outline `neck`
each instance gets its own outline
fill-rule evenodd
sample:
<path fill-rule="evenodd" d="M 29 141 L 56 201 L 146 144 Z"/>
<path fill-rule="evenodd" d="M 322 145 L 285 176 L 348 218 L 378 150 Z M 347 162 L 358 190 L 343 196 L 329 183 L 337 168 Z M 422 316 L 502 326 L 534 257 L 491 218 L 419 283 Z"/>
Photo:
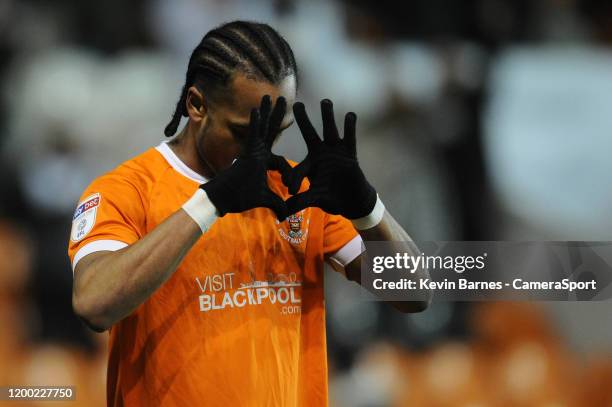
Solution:
<path fill-rule="evenodd" d="M 191 169 L 209 180 L 214 177 L 214 172 L 201 156 L 198 151 L 196 132 L 191 130 L 191 126 L 186 125 L 177 136 L 168 143 L 169 146 L 181 161 Z"/>

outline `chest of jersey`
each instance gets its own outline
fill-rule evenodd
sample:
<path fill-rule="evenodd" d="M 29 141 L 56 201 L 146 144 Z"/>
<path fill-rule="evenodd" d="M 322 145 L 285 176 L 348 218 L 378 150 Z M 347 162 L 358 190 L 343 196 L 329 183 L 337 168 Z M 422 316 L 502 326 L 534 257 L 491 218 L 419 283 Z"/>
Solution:
<path fill-rule="evenodd" d="M 201 237 L 184 258 L 177 270 L 156 296 L 159 299 L 182 296 L 192 299 L 192 306 L 196 302 L 201 313 L 263 306 L 299 313 L 302 305 L 303 297 L 308 290 L 317 287 L 317 292 L 322 286 L 323 243 L 321 239 L 323 228 L 322 220 L 318 219 L 317 210 L 308 208 L 289 217 L 283 221 L 278 221 L 271 210 L 264 208 L 258 208 L 238 214 L 228 214 L 216 220 L 212 227 Z M 193 194 L 197 185 L 190 183 L 176 185 L 177 194 L 172 197 L 152 195 L 146 229 L 153 229 Z"/>

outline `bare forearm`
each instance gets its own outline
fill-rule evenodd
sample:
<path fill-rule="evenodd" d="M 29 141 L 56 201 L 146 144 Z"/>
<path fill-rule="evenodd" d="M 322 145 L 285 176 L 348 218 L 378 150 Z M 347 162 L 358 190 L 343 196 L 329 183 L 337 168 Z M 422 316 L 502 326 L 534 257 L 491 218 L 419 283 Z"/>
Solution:
<path fill-rule="evenodd" d="M 376 226 L 370 229 L 364 230 L 359 232 L 364 241 L 386 241 L 391 242 L 395 245 L 394 250 L 398 252 L 404 252 L 411 256 L 417 256 L 421 253 L 419 249 L 408 234 L 391 215 L 389 212 L 385 211 L 382 221 Z M 417 293 L 419 301 L 391 302 L 394 307 L 403 312 L 416 312 L 421 311 L 426 308 L 431 300 L 431 291 Z M 423 279 L 429 278 L 429 274 L 426 268 L 421 267 L 412 274 L 410 278 L 416 281 Z"/>
<path fill-rule="evenodd" d="M 361 236 L 364 241 L 386 241 L 405 242 L 409 244 L 406 246 L 406 250 L 411 254 L 417 255 L 420 252 L 408 234 L 392 216 L 386 209 L 381 221 L 378 225 L 370 229 L 359 231 Z"/>
<path fill-rule="evenodd" d="M 95 253 L 82 259 L 76 266 L 73 299 L 75 311 L 97 329 L 106 329 L 128 315 L 155 292 L 174 272 L 186 254 L 202 234 L 200 228 L 183 210 L 179 210 L 134 244 L 115 252 Z"/>

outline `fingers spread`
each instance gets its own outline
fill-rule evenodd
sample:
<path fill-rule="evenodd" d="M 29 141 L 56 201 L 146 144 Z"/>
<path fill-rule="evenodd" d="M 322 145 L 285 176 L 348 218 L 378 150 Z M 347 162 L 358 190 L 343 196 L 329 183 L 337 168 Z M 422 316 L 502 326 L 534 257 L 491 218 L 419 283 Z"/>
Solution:
<path fill-rule="evenodd" d="M 344 129 L 344 133 L 343 140 L 348 150 L 352 155 L 356 157 L 356 123 L 357 117 L 355 113 L 350 112 L 345 115 Z"/>
<path fill-rule="evenodd" d="M 269 119 L 270 115 L 271 107 L 271 99 L 269 95 L 263 96 L 261 101 L 259 110 L 260 114 L 260 134 L 262 138 L 265 138 L 268 132 Z"/>
<path fill-rule="evenodd" d="M 293 104 L 294 116 L 300 130 L 309 150 L 309 151 L 315 148 L 321 141 L 317 133 L 307 115 L 304 104 L 300 102 Z"/>
<path fill-rule="evenodd" d="M 251 110 L 249 128 L 250 126 L 249 136 L 247 141 L 245 155 L 252 153 L 255 149 L 258 143 L 260 136 L 260 114 L 258 109 L 255 108 Z"/>
<path fill-rule="evenodd" d="M 340 141 L 335 121 L 333 109 L 333 103 L 329 99 L 325 99 L 321 101 L 321 110 L 323 125 L 323 134 L 324 142 L 329 145 L 336 145 L 340 143 Z"/>
<path fill-rule="evenodd" d="M 264 95 L 261 100 L 259 110 L 260 110 L 260 114 L 262 118 L 267 119 L 271 109 L 271 97 L 268 95 Z"/>
<path fill-rule="evenodd" d="M 268 128 L 268 132 L 266 136 L 266 145 L 271 148 L 275 138 L 278 133 L 283 119 L 286 113 L 286 100 L 284 97 L 280 96 L 277 100 L 270 116 L 269 124 Z"/>

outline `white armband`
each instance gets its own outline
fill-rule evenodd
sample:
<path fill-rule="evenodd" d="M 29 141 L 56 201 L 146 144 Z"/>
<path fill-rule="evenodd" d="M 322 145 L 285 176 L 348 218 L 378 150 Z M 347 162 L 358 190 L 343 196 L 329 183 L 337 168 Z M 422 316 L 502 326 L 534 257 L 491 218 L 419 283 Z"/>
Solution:
<path fill-rule="evenodd" d="M 376 203 L 371 213 L 361 218 L 355 219 L 350 219 L 354 227 L 358 230 L 364 230 L 369 229 L 374 227 L 380 223 L 383 217 L 385 211 L 385 207 L 377 193 L 377 198 Z"/>
<path fill-rule="evenodd" d="M 210 200 L 204 190 L 199 187 L 194 194 L 182 207 L 182 208 L 198 225 L 204 234 L 209 229 L 219 216 L 216 208 Z"/>

